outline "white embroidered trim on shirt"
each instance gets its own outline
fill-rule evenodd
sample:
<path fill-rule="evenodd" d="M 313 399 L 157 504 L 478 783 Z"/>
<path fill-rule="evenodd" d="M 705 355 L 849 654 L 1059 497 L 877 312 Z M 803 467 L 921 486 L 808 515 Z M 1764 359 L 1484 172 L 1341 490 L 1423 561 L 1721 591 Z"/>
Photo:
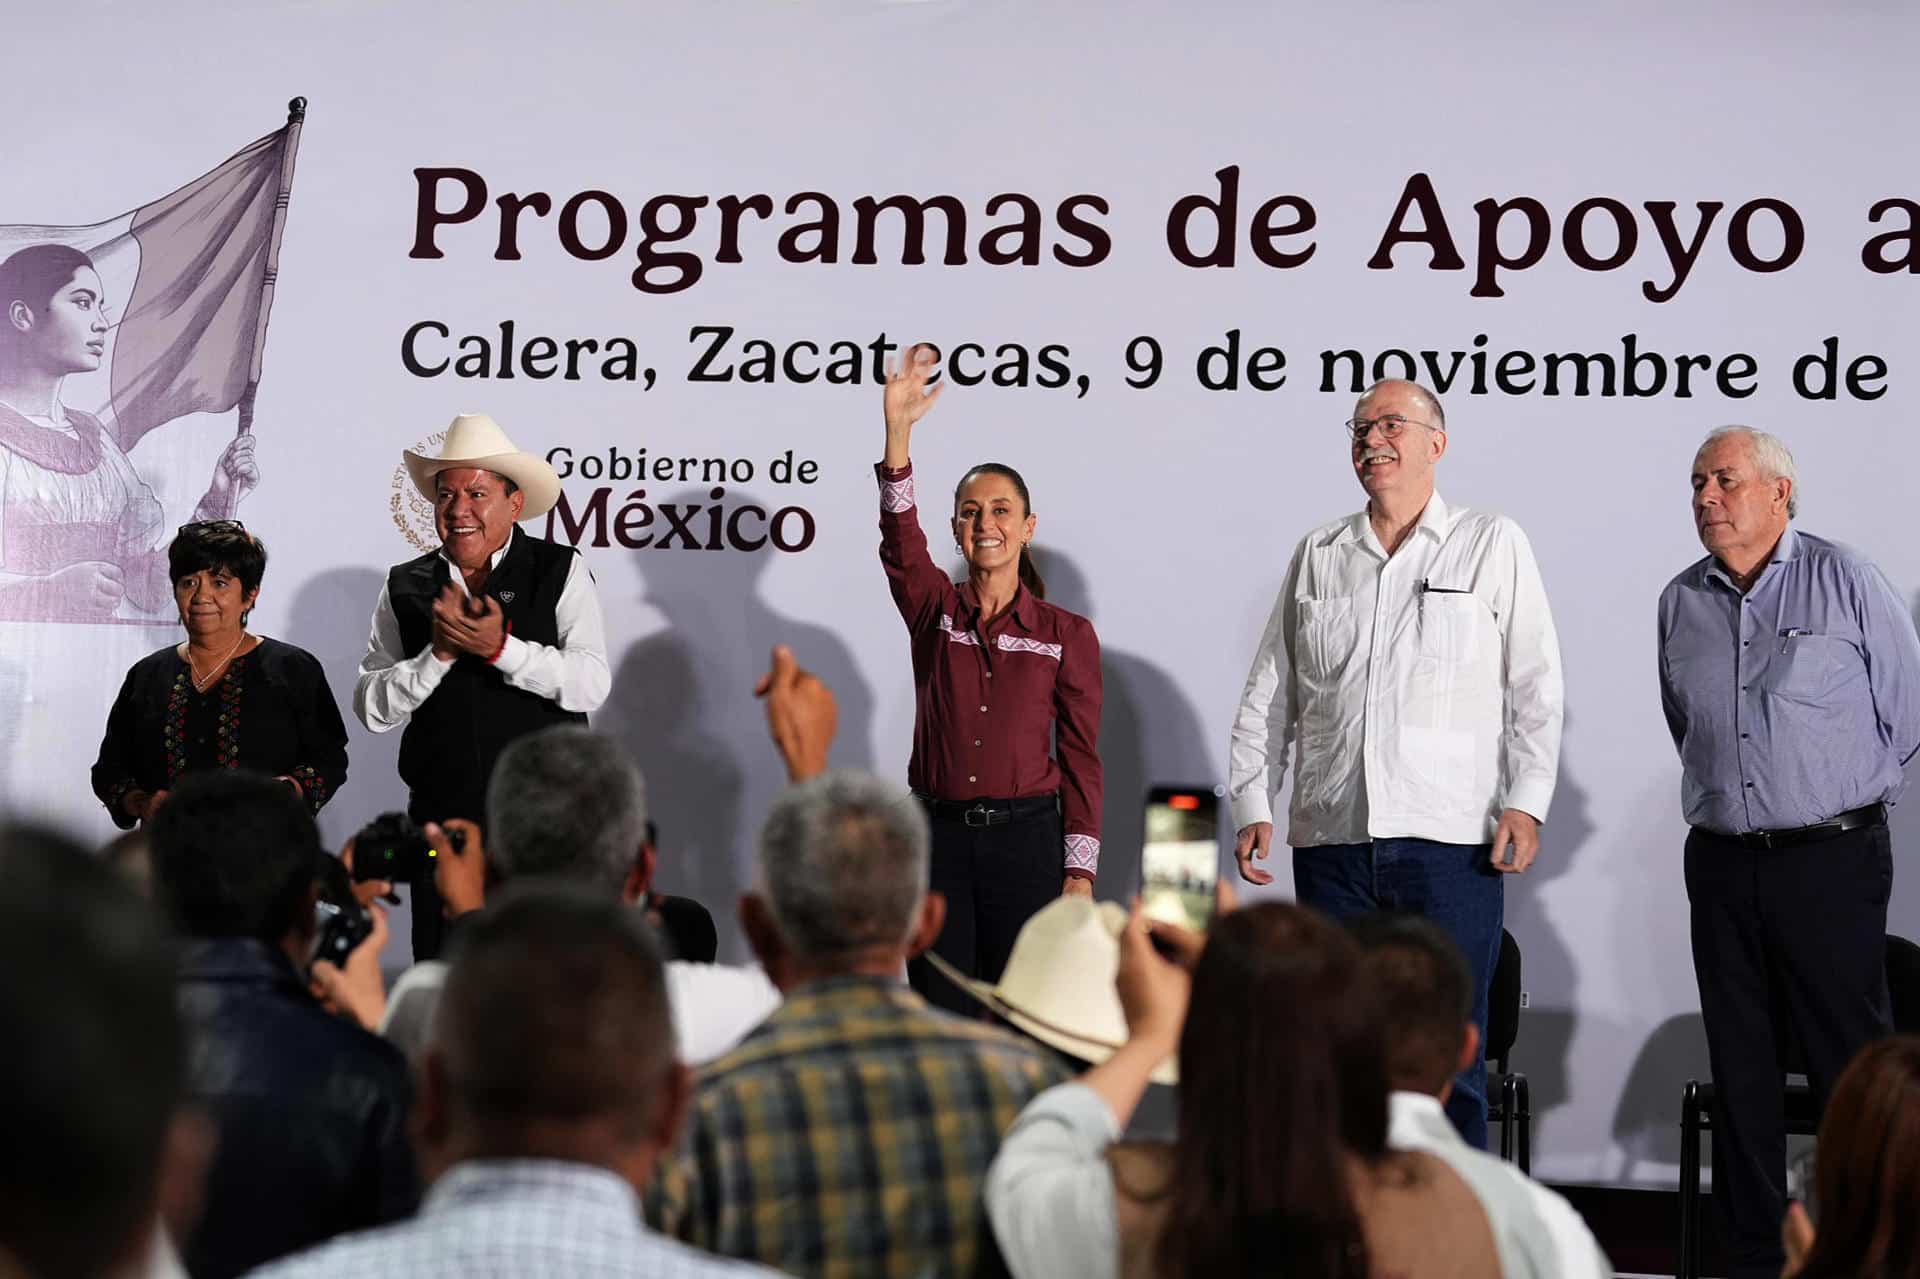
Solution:
<path fill-rule="evenodd" d="M 882 509 L 888 513 L 899 514 L 913 509 L 916 504 L 914 477 L 909 475 L 898 481 L 881 481 L 881 499 Z"/>
<path fill-rule="evenodd" d="M 1001 634 L 997 640 L 997 647 L 1003 651 L 1020 651 L 1037 653 L 1051 657 L 1057 661 L 1063 659 L 1063 645 L 1056 643 L 1047 643 L 1027 638 Z"/>
<path fill-rule="evenodd" d="M 1082 834 L 1065 835 L 1065 868 L 1097 872 L 1100 849 L 1100 839 Z"/>
<path fill-rule="evenodd" d="M 1003 652 L 1030 652 L 1053 658 L 1056 662 L 1063 660 L 1063 644 L 1049 643 L 1028 638 L 1001 634 L 996 639 L 996 647 Z M 950 642 L 978 647 L 980 643 L 978 636 L 972 632 L 954 627 L 951 615 L 943 614 L 940 620 L 940 629 L 947 634 Z"/>

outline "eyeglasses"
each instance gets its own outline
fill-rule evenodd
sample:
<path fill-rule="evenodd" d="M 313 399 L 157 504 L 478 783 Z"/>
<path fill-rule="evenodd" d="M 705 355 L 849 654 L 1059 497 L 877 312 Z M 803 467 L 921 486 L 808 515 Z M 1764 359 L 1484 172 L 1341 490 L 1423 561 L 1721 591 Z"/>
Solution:
<path fill-rule="evenodd" d="M 219 535 L 224 534 L 246 534 L 244 522 L 232 519 L 221 519 L 192 522 L 178 526 L 177 536 L 185 536 L 191 534 Z"/>
<path fill-rule="evenodd" d="M 1354 445 L 1362 444 L 1376 427 L 1387 441 L 1398 441 L 1408 426 L 1419 426 L 1431 430 L 1441 429 L 1429 423 L 1404 418 L 1397 415 L 1390 415 L 1372 419 L 1355 418 L 1341 424 Z"/>

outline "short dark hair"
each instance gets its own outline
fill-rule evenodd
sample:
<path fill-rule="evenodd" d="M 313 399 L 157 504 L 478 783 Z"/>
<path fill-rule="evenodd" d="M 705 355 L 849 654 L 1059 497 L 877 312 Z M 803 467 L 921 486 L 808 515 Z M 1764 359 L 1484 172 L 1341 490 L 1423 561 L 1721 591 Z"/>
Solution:
<path fill-rule="evenodd" d="M 249 594 L 258 588 L 263 578 L 267 560 L 267 551 L 261 540 L 232 521 L 204 521 L 183 526 L 168 547 L 169 572 L 173 582 L 205 570 L 223 569 L 238 579 L 244 592 Z"/>
<path fill-rule="evenodd" d="M 167 906 L 181 932 L 194 937 L 243 937 L 277 942 L 299 923 L 322 850 L 317 829 L 303 802 L 285 782 L 247 771 L 214 769 L 185 776 L 172 790 L 150 827 L 156 896 Z"/>
<path fill-rule="evenodd" d="M 1457 1071 L 1465 1025 L 1473 1018 L 1472 970 L 1453 939 L 1430 920 L 1405 914 L 1377 914 L 1350 920 L 1348 926 L 1363 951 L 1363 966 L 1376 988 L 1384 1010 L 1390 1075 L 1395 1088 L 1438 1095 Z"/>
<path fill-rule="evenodd" d="M 22 248 L 0 262 L 0 312 L 16 301 L 24 302 L 37 313 L 44 311 L 49 305 L 53 296 L 81 269 L 96 269 L 89 254 L 70 246 L 52 243 L 43 243 Z"/>
<path fill-rule="evenodd" d="M 11 1256 L 31 1274 L 92 1278 L 132 1256 L 151 1230 L 166 1136 L 182 1087 L 183 1041 L 175 1000 L 175 958 L 160 916 L 121 876 L 67 840 L 42 829 L 0 827 L 0 1021 L 9 1039 L 0 1060 L 0 1255 Z"/>
<path fill-rule="evenodd" d="M 548 881 L 511 887 L 461 931 L 433 1023 L 430 1041 L 443 1064 L 450 1108 L 470 1139 L 489 1156 L 539 1155 L 530 1134 L 611 1123 L 621 1140 L 639 1140 L 657 1100 L 660 1081 L 677 1054 L 660 950 L 641 913 L 585 888 Z"/>

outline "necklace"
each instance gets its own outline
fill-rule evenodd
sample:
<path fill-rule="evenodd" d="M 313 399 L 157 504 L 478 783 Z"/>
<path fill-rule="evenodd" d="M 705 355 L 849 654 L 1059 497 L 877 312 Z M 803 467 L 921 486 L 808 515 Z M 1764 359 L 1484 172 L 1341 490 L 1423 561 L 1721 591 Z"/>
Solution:
<path fill-rule="evenodd" d="M 240 636 L 229 650 L 210 670 L 204 680 L 200 676 L 193 660 L 191 643 L 186 646 L 186 657 L 196 692 L 205 692 L 228 663 L 248 637 L 247 632 L 243 629 Z"/>

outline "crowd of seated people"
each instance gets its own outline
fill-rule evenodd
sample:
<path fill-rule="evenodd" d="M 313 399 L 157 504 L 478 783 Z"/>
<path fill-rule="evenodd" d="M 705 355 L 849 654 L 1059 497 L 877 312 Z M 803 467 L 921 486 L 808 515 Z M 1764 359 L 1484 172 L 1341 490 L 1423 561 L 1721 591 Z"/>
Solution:
<path fill-rule="evenodd" d="M 1590 1231 L 1564 1199 L 1458 1139 L 1440 1107 L 1459 1062 L 1477 1051 L 1465 963 L 1444 935 L 1414 919 L 1377 918 L 1342 927 L 1292 903 L 1223 907 L 1204 936 L 1133 914 L 1106 938 L 1111 959 L 1060 976 L 1085 1002 L 1117 1005 L 1125 1036 L 1067 1056 L 1003 1023 L 933 1009 L 906 986 L 905 967 L 941 929 L 943 900 L 928 888 L 927 818 L 901 785 L 825 767 L 835 716 L 830 692 L 781 653 L 766 688 L 774 740 L 793 780 L 766 818 L 739 920 L 758 962 L 728 966 L 669 957 L 674 930 L 651 887 L 656 857 L 641 774 L 611 739 L 570 725 L 523 737 L 498 760 L 485 825 L 435 835 L 451 958 L 414 965 L 387 991 L 380 969 L 382 882 L 361 884 L 375 927 L 343 962 L 313 961 L 322 848 L 308 807 L 281 781 L 221 770 L 184 778 L 148 827 L 93 856 L 51 832 L 0 827 L 0 1279 L 571 1275 L 1038 1276 L 1572 1277 L 1612 1273 Z M 1891 1039 L 1866 1050 L 1839 1084 L 1823 1125 L 1815 1181 L 1820 1230 L 1797 1207 L 1785 1224 L 1790 1273 L 1814 1277 L 1916 1274 L 1912 1197 L 1919 1192 L 1920 1041 Z M 1127 1136 L 1151 1080 L 1177 1067 L 1173 1130 L 1159 1141 Z M 1097 908 L 1065 897 L 1048 913 Z"/>

